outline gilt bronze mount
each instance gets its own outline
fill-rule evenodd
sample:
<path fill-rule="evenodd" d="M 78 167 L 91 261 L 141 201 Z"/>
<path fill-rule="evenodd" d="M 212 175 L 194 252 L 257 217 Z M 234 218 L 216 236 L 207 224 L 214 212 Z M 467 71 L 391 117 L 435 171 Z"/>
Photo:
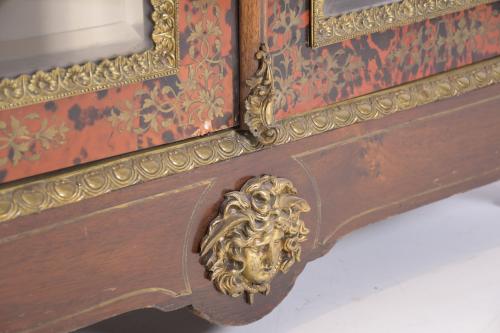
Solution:
<path fill-rule="evenodd" d="M 269 53 L 268 48 L 265 44 L 261 44 L 259 49 L 255 56 L 258 63 L 258 68 L 253 77 L 247 80 L 247 86 L 251 89 L 245 101 L 244 106 L 245 110 L 243 122 L 243 129 L 247 129 L 258 142 L 264 145 L 269 145 L 275 143 L 278 136 L 278 132 L 276 128 L 274 113 L 275 98 L 275 94 L 273 70 L 271 55 Z"/>
<path fill-rule="evenodd" d="M 287 179 L 267 175 L 260 177 L 256 177 L 247 181 L 240 191 L 234 191 L 226 194 L 218 216 L 211 222 L 208 232 L 201 243 L 201 251 L 202 261 L 209 272 L 209 276 L 218 290 L 224 294 L 234 297 L 245 295 L 248 303 L 252 304 L 256 293 L 267 295 L 270 291 L 272 279 L 280 272 L 286 273 L 295 262 L 300 261 L 301 251 L 301 243 L 305 241 L 309 232 L 299 215 L 310 210 L 309 204 L 303 199 L 296 196 L 297 191 L 293 184 Z"/>
<path fill-rule="evenodd" d="M 311 41 L 312 47 L 319 47 L 337 43 L 346 40 L 373 33 L 387 30 L 396 27 L 410 24 L 456 12 L 474 7 L 483 4 L 495 2 L 497 0 L 410 0 L 388 1 L 386 4 L 364 7 L 334 16 L 329 16 L 325 11 L 326 5 L 336 0 L 311 0 Z"/>

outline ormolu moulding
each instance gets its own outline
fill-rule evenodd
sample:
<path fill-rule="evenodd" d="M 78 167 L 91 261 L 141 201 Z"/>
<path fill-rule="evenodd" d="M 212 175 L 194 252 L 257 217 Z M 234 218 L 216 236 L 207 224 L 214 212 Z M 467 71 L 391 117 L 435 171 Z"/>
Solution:
<path fill-rule="evenodd" d="M 154 47 L 147 51 L 126 56 L 122 56 L 112 59 L 106 59 L 98 63 L 91 62 L 66 68 L 56 68 L 50 71 L 39 71 L 32 75 L 25 74 L 13 79 L 4 79 L 0 81 L 0 110 L 10 109 L 38 103 L 96 91 L 141 81 L 175 74 L 178 69 L 179 54 L 178 21 L 178 0 L 150 0 L 153 10 L 152 18 L 154 25 L 152 36 Z"/>
<path fill-rule="evenodd" d="M 406 25 L 424 20 L 433 18 L 458 11 L 463 10 L 482 4 L 495 2 L 497 0 L 403 0 L 389 4 L 365 9 L 332 17 L 325 16 L 324 9 L 325 1 L 335 1 L 333 0 L 311 0 L 311 39 L 313 47 L 319 47 L 354 38 L 363 35 L 386 30 L 399 26 Z"/>
<path fill-rule="evenodd" d="M 236 130 L 230 129 L 205 137 L 152 149 L 146 152 L 139 152 L 126 156 L 82 166 L 70 171 L 33 180 L 26 180 L 0 187 L 0 222 L 8 221 L 18 217 L 77 202 L 146 181 L 180 173 L 264 149 L 265 147 Z M 391 114 L 455 96 L 500 82 L 500 56 L 493 59 L 375 93 L 342 102 L 302 115 L 285 119 L 276 124 L 277 134 L 276 145 L 292 142 L 309 136 L 361 122 L 384 117 Z"/>

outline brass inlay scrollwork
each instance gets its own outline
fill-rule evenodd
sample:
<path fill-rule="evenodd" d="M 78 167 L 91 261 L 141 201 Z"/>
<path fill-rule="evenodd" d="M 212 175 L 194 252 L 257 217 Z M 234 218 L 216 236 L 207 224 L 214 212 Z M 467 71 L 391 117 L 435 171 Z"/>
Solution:
<path fill-rule="evenodd" d="M 0 110 L 9 109 L 96 91 L 127 84 L 174 74 L 178 71 L 179 43 L 177 22 L 178 0 L 150 0 L 153 7 L 152 19 L 154 24 L 153 32 L 151 37 L 154 43 L 154 47 L 147 51 L 126 56 L 122 56 L 112 59 L 106 59 L 98 63 L 91 62 L 66 68 L 56 68 L 50 71 L 39 71 L 32 75 L 24 75 L 11 79 L 6 78 L 0 81 Z"/>
<path fill-rule="evenodd" d="M 265 145 L 273 144 L 277 138 L 277 132 L 275 126 L 274 108 L 275 98 L 275 91 L 271 56 L 266 45 L 262 44 L 255 56 L 259 63 L 258 68 L 254 76 L 247 81 L 250 91 L 245 101 L 244 128 L 249 130 L 254 137 L 261 143 Z"/>
<path fill-rule="evenodd" d="M 146 152 L 138 152 L 125 156 L 82 166 L 69 171 L 0 186 L 0 222 L 9 221 L 19 217 L 78 202 L 143 182 L 184 172 L 261 150 L 263 146 L 251 141 L 233 128 L 204 137 L 192 140 L 154 148 Z M 276 123 L 278 135 L 275 145 L 291 142 L 331 130 L 374 119 L 378 119 L 392 114 L 456 96 L 485 87 L 500 83 L 500 56 L 493 59 L 364 96 L 338 103 L 304 114 L 286 119 Z"/>
<path fill-rule="evenodd" d="M 311 21 L 312 27 L 311 31 L 312 47 L 319 47 L 354 38 L 363 35 L 386 30 L 399 26 L 406 25 L 424 20 L 433 18 L 458 11 L 463 10 L 482 4 L 495 2 L 497 0 L 403 0 L 389 4 L 379 6 L 365 9 L 333 17 L 326 16 L 324 12 L 324 5 L 326 0 L 311 0 Z"/>
<path fill-rule="evenodd" d="M 270 283 L 279 272 L 287 273 L 295 262 L 300 261 L 301 251 L 301 243 L 305 241 L 309 232 L 304 223 L 300 218 L 300 214 L 309 211 L 310 207 L 306 201 L 296 196 L 297 191 L 289 180 L 272 176 L 254 177 L 244 185 L 241 190 L 227 193 L 219 214 L 211 223 L 207 234 L 202 241 L 201 250 L 202 260 L 210 274 L 210 278 L 220 292 L 233 297 L 237 297 L 245 294 L 250 305 L 256 293 L 267 295 L 270 291 Z"/>

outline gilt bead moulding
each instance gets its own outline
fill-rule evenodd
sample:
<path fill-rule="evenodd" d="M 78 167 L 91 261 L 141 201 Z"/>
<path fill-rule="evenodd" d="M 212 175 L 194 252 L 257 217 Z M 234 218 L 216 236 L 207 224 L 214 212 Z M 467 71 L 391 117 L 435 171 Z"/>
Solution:
<path fill-rule="evenodd" d="M 177 16 L 179 57 L 175 74 L 98 91 L 1 111 L 0 116 L 0 184 L 11 181 L 102 159 L 199 136 L 235 126 L 234 104 L 237 79 L 238 53 L 236 33 L 238 13 L 237 0 L 208 1 L 204 0 L 178 0 Z"/>
<path fill-rule="evenodd" d="M 146 152 L 140 152 L 98 163 L 88 164 L 66 172 L 5 185 L 0 188 L 0 223 L 11 221 L 19 217 L 97 197 L 106 193 L 144 182 L 184 172 L 261 150 L 265 147 L 252 140 L 238 130 L 230 129 L 201 138 L 154 148 Z M 357 123 L 385 117 L 395 113 L 410 110 L 415 107 L 461 95 L 481 88 L 500 83 L 500 56 L 459 69 L 356 98 L 304 114 L 278 121 L 275 127 L 278 134 L 275 145 L 280 145 Z"/>
<path fill-rule="evenodd" d="M 313 47 L 320 47 L 375 32 L 383 31 L 388 29 L 421 21 L 470 8 L 482 4 L 495 2 L 497 0 L 381 0 L 377 1 L 361 0 L 352 1 L 340 0 L 311 0 L 311 43 Z"/>
<path fill-rule="evenodd" d="M 21 76 L 14 78 L 3 78 L 0 82 L 0 110 L 9 109 L 37 103 L 95 91 L 164 76 L 175 74 L 178 70 L 179 56 L 178 15 L 178 0 L 148 0 L 152 7 L 151 19 L 153 23 L 151 38 L 154 46 L 144 52 L 121 56 L 111 59 L 104 59 L 97 63 L 91 62 L 83 64 L 78 64 L 65 68 L 57 67 L 49 71 L 40 70 L 33 74 L 17 73 Z"/>

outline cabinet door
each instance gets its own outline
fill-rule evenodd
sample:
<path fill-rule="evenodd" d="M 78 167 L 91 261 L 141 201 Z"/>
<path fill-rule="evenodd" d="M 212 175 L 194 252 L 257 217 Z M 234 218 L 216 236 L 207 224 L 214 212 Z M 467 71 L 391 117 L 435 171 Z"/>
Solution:
<path fill-rule="evenodd" d="M 241 78 L 242 106 L 249 94 L 248 79 L 255 79 L 259 63 L 254 57 L 262 44 L 265 48 L 272 71 L 273 89 L 274 119 L 278 127 L 281 122 L 292 122 L 291 118 L 322 110 L 327 113 L 318 125 L 300 118 L 293 120 L 294 124 L 303 122 L 296 135 L 303 136 L 315 126 L 334 128 L 379 117 L 414 106 L 455 94 L 460 88 L 451 88 L 442 96 L 434 89 L 422 89 L 422 84 L 435 75 L 471 65 L 480 67 L 492 75 L 493 67 L 481 61 L 500 55 L 500 3 L 496 1 L 433 2 L 434 6 L 429 6 L 426 1 L 408 1 L 382 0 L 378 2 L 358 1 L 311 0 L 304 1 L 262 0 L 247 8 L 248 14 L 241 16 L 241 43 L 242 59 Z M 389 94 L 381 92 L 407 85 L 407 90 L 391 90 Z M 444 77 L 447 87 L 455 86 L 449 81 L 450 77 Z M 377 94 L 360 101 L 355 98 Z M 414 93 L 415 87 L 419 87 L 418 97 Z M 381 103 L 376 103 L 376 95 Z M 473 88 L 467 84 L 467 89 Z"/>
<path fill-rule="evenodd" d="M 235 122 L 234 101 L 237 91 L 234 83 L 237 76 L 237 0 L 227 0 L 207 2 L 200 0 L 74 0 L 70 1 L 44 0 L 5 0 L 0 6 L 0 119 L 0 183 L 18 179 L 202 135 L 233 126 Z"/>

